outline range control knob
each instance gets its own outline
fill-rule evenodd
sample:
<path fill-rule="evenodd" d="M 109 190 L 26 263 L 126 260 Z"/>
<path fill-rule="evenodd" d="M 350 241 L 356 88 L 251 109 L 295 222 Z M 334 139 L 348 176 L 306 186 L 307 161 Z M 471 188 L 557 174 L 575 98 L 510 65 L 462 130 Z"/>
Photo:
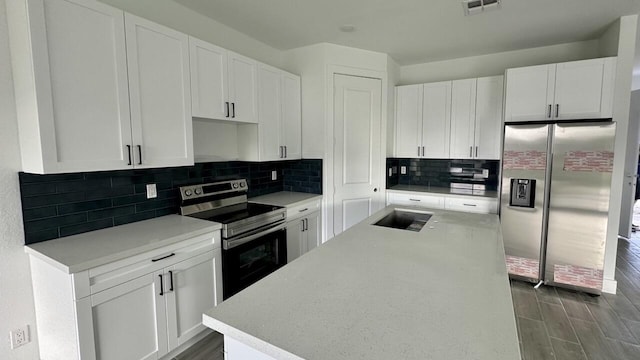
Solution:
<path fill-rule="evenodd" d="M 233 183 L 233 185 L 232 185 L 234 189 L 237 189 L 239 187 L 238 183 Z"/>
<path fill-rule="evenodd" d="M 192 195 L 192 191 L 189 189 L 188 189 L 184 191 L 185 196 L 189 197 L 190 196 Z"/>
<path fill-rule="evenodd" d="M 200 188 L 196 188 L 194 191 L 195 195 L 200 195 L 202 194 L 202 190 Z"/>
<path fill-rule="evenodd" d="M 240 187 L 243 188 L 247 185 L 243 182 L 240 182 Z"/>

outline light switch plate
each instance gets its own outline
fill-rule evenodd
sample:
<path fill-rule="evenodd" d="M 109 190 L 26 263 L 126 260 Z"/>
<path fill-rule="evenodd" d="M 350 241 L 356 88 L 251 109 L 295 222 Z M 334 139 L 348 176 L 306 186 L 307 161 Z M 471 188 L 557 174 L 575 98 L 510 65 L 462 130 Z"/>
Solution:
<path fill-rule="evenodd" d="M 147 184 L 146 187 L 147 199 L 156 198 L 157 196 L 157 191 L 156 184 Z"/>
<path fill-rule="evenodd" d="M 402 175 L 405 175 L 407 171 L 406 168 L 406 166 L 401 166 L 400 169 Z"/>

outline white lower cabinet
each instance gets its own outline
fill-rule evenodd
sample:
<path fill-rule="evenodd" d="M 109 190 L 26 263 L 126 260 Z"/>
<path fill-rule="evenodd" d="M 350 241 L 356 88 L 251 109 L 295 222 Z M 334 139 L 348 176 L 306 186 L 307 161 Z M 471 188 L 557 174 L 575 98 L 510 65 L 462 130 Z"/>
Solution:
<path fill-rule="evenodd" d="M 287 262 L 290 262 L 302 255 L 318 246 L 321 240 L 320 227 L 320 212 L 316 211 L 307 215 L 302 218 L 287 222 L 286 233 L 287 231 Z"/>
<path fill-rule="evenodd" d="M 425 193 L 406 191 L 401 192 L 387 191 L 387 205 L 419 206 L 434 209 L 441 209 L 455 211 L 491 214 L 497 214 L 497 198 L 482 197 L 476 196 L 469 196 L 446 194 Z"/>
<path fill-rule="evenodd" d="M 96 359 L 105 360 L 169 358 L 192 342 L 206 329 L 202 324 L 202 313 L 222 302 L 222 287 L 220 233 L 216 231 L 169 246 L 72 274 L 67 274 L 37 257 L 31 257 L 31 264 L 41 357 L 48 359 Z"/>

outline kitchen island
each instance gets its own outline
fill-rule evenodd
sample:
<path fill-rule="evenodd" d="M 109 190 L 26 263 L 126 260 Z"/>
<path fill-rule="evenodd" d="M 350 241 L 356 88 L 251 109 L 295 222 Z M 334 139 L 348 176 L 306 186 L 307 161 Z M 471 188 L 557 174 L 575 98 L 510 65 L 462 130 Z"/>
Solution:
<path fill-rule="evenodd" d="M 372 225 L 397 208 L 408 207 L 389 206 L 205 313 L 203 319 L 205 325 L 224 334 L 226 360 L 255 359 L 460 359 L 515 360 L 520 358 L 516 326 L 505 262 L 500 226 L 497 215 L 473 214 L 430 209 L 433 215 L 421 231 L 415 232 Z"/>

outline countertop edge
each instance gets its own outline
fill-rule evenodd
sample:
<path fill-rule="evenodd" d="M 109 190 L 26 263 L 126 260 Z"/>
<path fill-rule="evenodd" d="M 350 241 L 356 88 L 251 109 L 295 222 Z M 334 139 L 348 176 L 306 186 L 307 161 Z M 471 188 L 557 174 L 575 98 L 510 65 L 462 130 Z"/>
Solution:
<path fill-rule="evenodd" d="M 303 193 L 299 192 L 283 191 L 279 192 L 263 195 L 247 199 L 249 202 L 280 206 L 285 206 L 283 207 L 289 208 L 313 201 L 322 200 L 323 196 L 322 194 Z M 307 195 L 309 196 L 305 199 L 300 200 L 293 202 L 287 202 L 286 204 L 282 201 L 278 201 L 272 202 L 268 200 L 261 200 L 260 198 L 269 196 L 272 197 L 276 197 L 280 194 L 283 196 L 298 195 L 302 196 Z"/>

